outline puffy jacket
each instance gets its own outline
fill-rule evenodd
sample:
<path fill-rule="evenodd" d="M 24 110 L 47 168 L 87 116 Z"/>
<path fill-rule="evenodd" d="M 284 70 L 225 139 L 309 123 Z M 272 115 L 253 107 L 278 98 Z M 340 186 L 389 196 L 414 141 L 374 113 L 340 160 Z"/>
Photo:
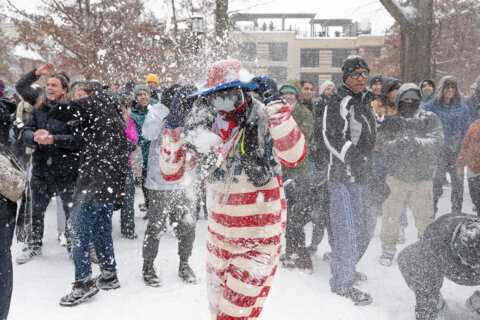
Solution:
<path fill-rule="evenodd" d="M 457 168 L 463 168 L 465 162 L 470 170 L 474 173 L 480 173 L 480 119 L 472 123 L 469 128 L 465 136 L 462 146 L 461 150 L 457 158 Z"/>

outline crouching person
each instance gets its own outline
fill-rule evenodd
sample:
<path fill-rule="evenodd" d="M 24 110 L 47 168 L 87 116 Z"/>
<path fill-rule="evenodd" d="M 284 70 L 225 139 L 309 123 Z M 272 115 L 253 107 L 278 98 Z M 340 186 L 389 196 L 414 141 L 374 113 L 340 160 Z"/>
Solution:
<path fill-rule="evenodd" d="M 382 226 L 381 230 L 382 252 L 379 263 L 386 266 L 390 266 L 396 251 L 396 245 L 399 233 L 399 219 L 406 201 L 414 216 L 419 238 L 423 235 L 425 228 L 434 219 L 433 188 L 433 180 L 436 162 L 443 143 L 443 132 L 440 119 L 433 113 L 419 109 L 421 101 L 421 91 L 415 84 L 407 83 L 400 87 L 395 103 L 397 110 L 396 115 L 386 115 L 379 132 L 377 144 L 380 152 L 386 156 L 388 171 L 386 181 L 392 191 L 382 207 Z"/>
<path fill-rule="evenodd" d="M 72 249 L 75 268 L 75 280 L 71 293 L 60 299 L 60 306 L 73 306 L 96 294 L 99 289 L 117 289 L 120 285 L 118 279 L 112 238 L 111 219 L 113 211 L 122 205 L 123 201 L 128 160 L 128 152 L 132 151 L 131 144 L 127 141 L 121 107 L 118 100 L 113 96 L 98 91 L 93 87 L 87 90 L 88 97 L 60 104 L 51 110 L 51 117 L 64 122 L 78 120 L 78 129 L 82 134 L 82 144 L 80 170 L 75 191 L 73 209 L 68 223 L 71 231 Z M 97 279 L 92 279 L 90 242 L 93 242 L 98 259 L 101 274 Z"/>
<path fill-rule="evenodd" d="M 295 166 L 301 162 L 307 152 L 305 139 L 290 113 L 290 107 L 279 99 L 269 103 L 265 106 L 251 97 L 250 92 L 257 87 L 253 82 L 242 82 L 239 75 L 242 64 L 236 60 L 225 60 L 216 63 L 208 68 L 204 90 L 196 95 L 197 99 L 187 120 L 187 126 L 183 129 L 185 119 L 180 111 L 173 108 L 167 120 L 160 162 L 163 176 L 168 180 L 180 179 L 193 159 L 185 152 L 184 145 L 194 152 L 198 177 L 206 180 L 208 219 L 207 244 L 207 278 L 208 298 L 212 319 L 255 319 L 259 317 L 275 274 L 281 249 L 281 241 L 285 226 L 286 204 L 281 175 L 281 166 Z"/>
<path fill-rule="evenodd" d="M 407 247 L 400 252 L 398 259 L 399 268 L 407 284 L 414 293 L 416 298 L 415 314 L 417 320 L 436 320 L 440 314 L 446 313 L 447 306 L 440 292 L 445 277 L 459 285 L 468 286 L 480 286 L 480 218 L 467 214 L 456 216 L 452 214 L 447 214 L 432 222 L 426 229 L 424 235 L 419 241 Z M 467 308 L 478 316 L 480 312 L 480 291 L 476 291 L 466 302 Z"/>
<path fill-rule="evenodd" d="M 178 254 L 180 259 L 178 275 L 187 283 L 195 283 L 197 278 L 187 262 L 191 256 L 195 234 L 196 216 L 193 211 L 193 203 L 187 195 L 183 179 L 172 181 L 166 181 L 162 176 L 159 163 L 164 128 L 163 123 L 164 119 L 169 113 L 169 108 L 178 106 L 182 104 L 192 104 L 194 100 L 187 100 L 187 96 L 197 90 L 192 86 L 179 87 L 181 85 L 172 85 L 163 92 L 161 99 L 161 104 L 155 104 L 147 115 L 142 129 L 145 138 L 151 141 L 149 157 L 148 170 L 145 185 L 150 203 L 147 211 L 148 223 L 143 243 L 143 277 L 146 284 L 150 286 L 157 287 L 161 285 L 161 280 L 156 273 L 154 266 L 154 261 L 157 256 L 161 234 L 167 230 L 167 216 L 178 238 Z"/>

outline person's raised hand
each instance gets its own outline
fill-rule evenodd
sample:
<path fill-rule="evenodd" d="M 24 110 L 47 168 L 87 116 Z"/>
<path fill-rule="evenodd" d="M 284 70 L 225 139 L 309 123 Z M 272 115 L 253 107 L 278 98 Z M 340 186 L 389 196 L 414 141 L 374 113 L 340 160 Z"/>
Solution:
<path fill-rule="evenodd" d="M 54 72 L 55 68 L 53 64 L 49 63 L 47 63 L 43 65 L 35 71 L 35 75 L 39 76 L 44 75 L 50 75 Z"/>

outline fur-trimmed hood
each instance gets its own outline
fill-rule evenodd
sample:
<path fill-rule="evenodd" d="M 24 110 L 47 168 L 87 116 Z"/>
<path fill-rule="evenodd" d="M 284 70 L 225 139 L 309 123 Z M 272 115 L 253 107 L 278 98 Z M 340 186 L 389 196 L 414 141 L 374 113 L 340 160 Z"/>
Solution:
<path fill-rule="evenodd" d="M 443 103 L 443 90 L 447 83 L 448 84 L 453 84 L 456 86 L 456 90 L 454 95 L 449 105 L 454 105 L 452 106 L 458 105 L 461 101 L 462 100 L 461 95 L 462 97 L 460 90 L 458 86 L 458 81 L 455 77 L 447 75 L 447 76 L 442 77 L 439 83 L 438 87 L 436 91 L 435 102 L 436 105 L 442 105 Z"/>

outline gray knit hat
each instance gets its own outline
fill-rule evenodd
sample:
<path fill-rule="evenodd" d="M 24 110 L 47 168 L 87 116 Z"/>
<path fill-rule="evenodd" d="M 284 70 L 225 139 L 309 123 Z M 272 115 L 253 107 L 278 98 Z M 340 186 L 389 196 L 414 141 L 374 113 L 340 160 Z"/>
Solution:
<path fill-rule="evenodd" d="M 136 98 L 140 91 L 144 91 L 150 96 L 151 96 L 151 92 L 149 88 L 147 86 L 143 85 L 139 85 L 134 88 L 134 98 Z"/>

